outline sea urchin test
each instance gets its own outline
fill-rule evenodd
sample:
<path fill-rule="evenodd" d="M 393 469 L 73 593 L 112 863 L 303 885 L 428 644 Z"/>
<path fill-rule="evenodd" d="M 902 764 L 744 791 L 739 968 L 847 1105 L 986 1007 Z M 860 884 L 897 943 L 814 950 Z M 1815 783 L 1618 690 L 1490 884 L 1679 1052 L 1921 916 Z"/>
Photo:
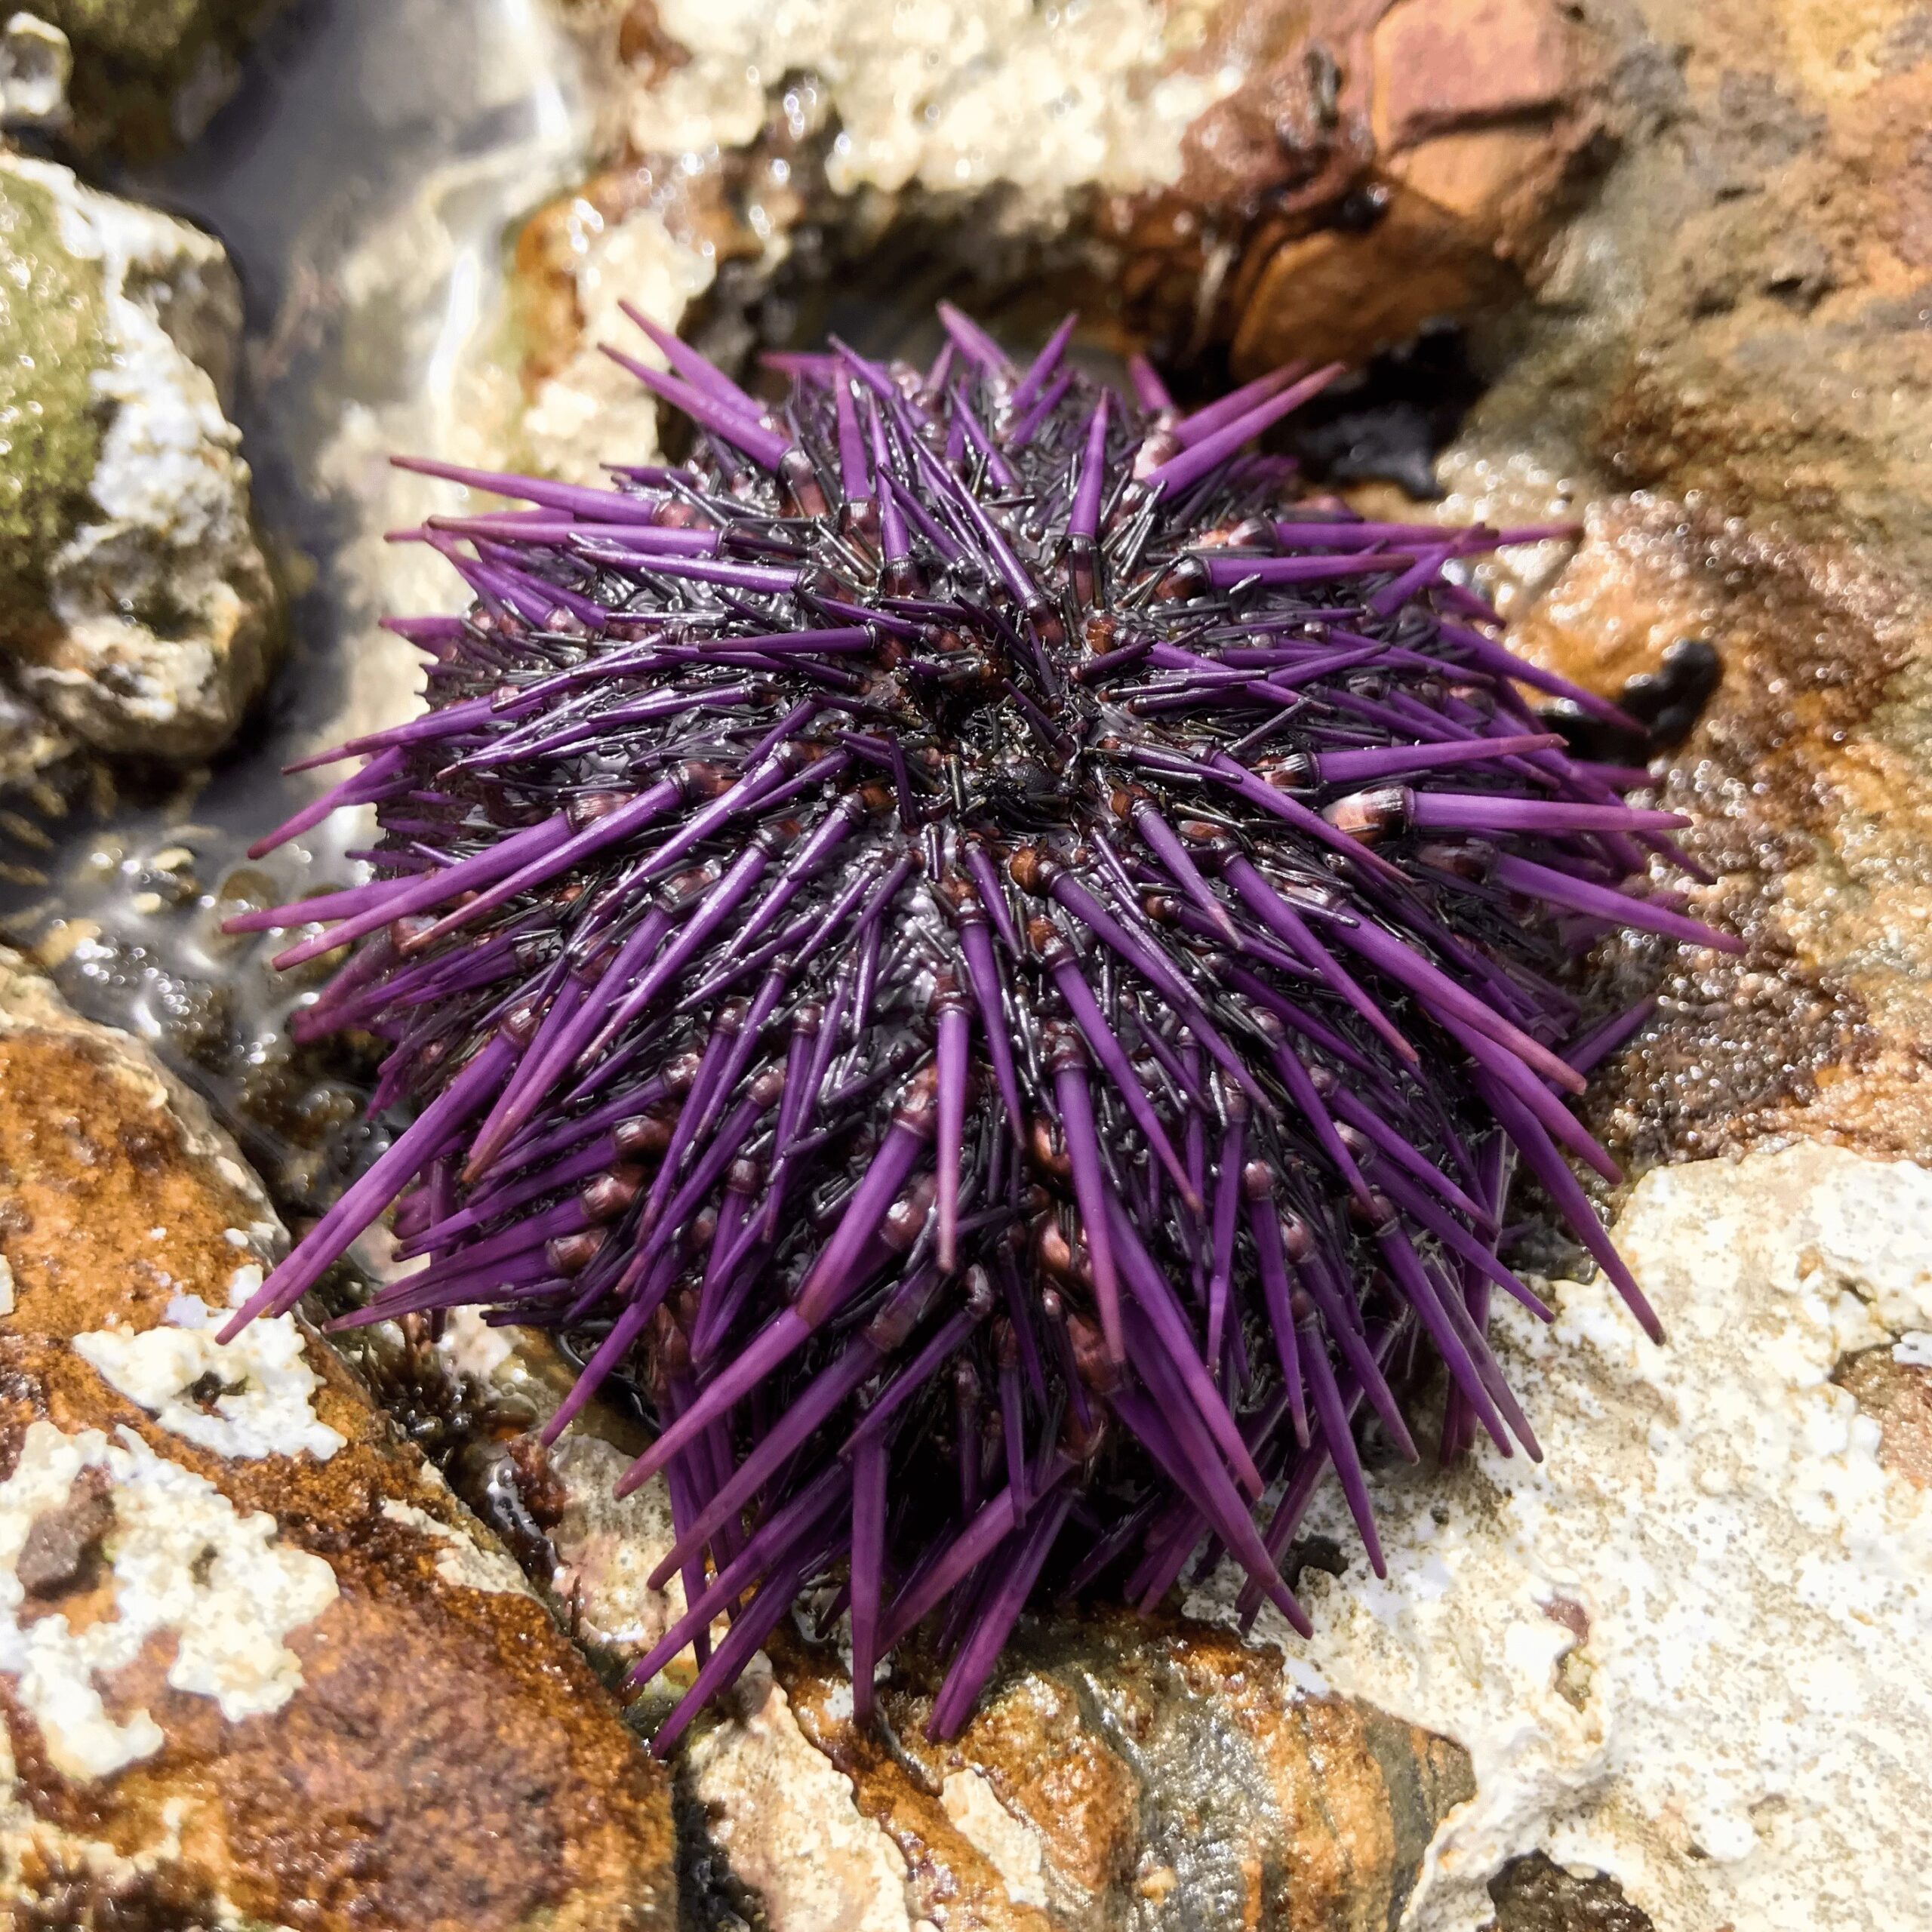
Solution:
<path fill-rule="evenodd" d="M 948 1667 L 931 1728 L 958 1730 L 1028 1601 L 1103 1585 L 1150 1606 L 1198 1556 L 1241 1567 L 1245 1599 L 1309 1627 L 1278 1566 L 1316 1487 L 1332 1468 L 1374 1566 L 1383 1567 L 1355 1430 L 1416 1454 L 1402 1402 L 1426 1351 L 1446 1370 L 1445 1454 L 1484 1432 L 1504 1454 L 1537 1449 L 1484 1337 L 1496 1293 L 1548 1314 L 1497 1251 L 1512 1170 L 1531 1174 L 1653 1334 L 1657 1324 L 1568 1164 L 1616 1171 L 1564 1103 L 1634 1017 L 1586 1028 L 1564 969 L 1614 928 L 1727 946 L 1647 879 L 1682 820 L 1624 802 L 1643 772 L 1579 761 L 1522 694 L 1620 714 L 1504 648 L 1494 614 L 1451 568 L 1487 546 L 1549 534 L 1372 522 L 1297 489 L 1293 464 L 1251 446 L 1337 373 L 1286 368 L 1183 414 L 1143 361 L 1117 393 L 1066 361 L 1070 322 L 1024 368 L 955 311 L 930 370 L 832 352 L 779 358 L 790 395 L 770 405 L 638 316 L 669 372 L 611 352 L 695 431 L 685 464 L 611 467 L 605 488 L 414 465 L 525 507 L 433 518 L 423 532 L 469 586 L 466 613 L 392 621 L 428 657 L 426 711 L 334 753 L 362 765 L 260 849 L 351 803 L 376 808 L 370 882 L 232 922 L 239 930 L 316 924 L 278 963 L 355 949 L 296 1023 L 303 1035 L 357 1027 L 390 1043 L 372 1107 L 410 1121 L 236 1318 L 288 1309 L 385 1209 L 414 1271 L 349 1321 L 483 1306 L 491 1319 L 555 1329 L 583 1367 L 552 1435 L 606 1383 L 622 1382 L 657 1425 L 624 1485 L 666 1478 L 688 1611 L 637 1668 L 641 1679 L 695 1644 L 697 1677 L 656 1740 L 664 1750 L 810 1586 L 849 1611 L 855 1709 L 869 1709 L 877 1663 L 931 1614 Z"/>

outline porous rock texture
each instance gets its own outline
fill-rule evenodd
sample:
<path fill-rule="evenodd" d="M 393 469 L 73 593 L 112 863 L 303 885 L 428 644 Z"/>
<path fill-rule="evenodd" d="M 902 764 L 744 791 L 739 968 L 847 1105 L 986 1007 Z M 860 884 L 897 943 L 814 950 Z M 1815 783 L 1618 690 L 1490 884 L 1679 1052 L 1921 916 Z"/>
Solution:
<path fill-rule="evenodd" d="M 926 1651 L 903 1652 L 881 1683 L 879 1728 L 855 1727 L 844 1646 L 787 1624 L 729 1696 L 722 1715 L 700 1720 L 676 1761 L 690 1820 L 683 1860 L 688 1910 L 749 1892 L 774 1928 L 803 1932 L 983 1927 L 988 1932 L 1094 1932 L 1120 1926 L 1258 1924 L 1314 1932 L 1390 1924 L 1401 1912 L 1438 1824 L 1474 1792 L 1466 1756 L 1454 1743 L 1355 1698 L 1297 1690 L 1307 1675 L 1271 1645 L 1244 1646 L 1201 1620 L 1102 1613 L 1027 1620 L 984 1703 L 957 1740 L 934 1746 L 922 1734 L 944 1671 Z M 679 1580 L 654 1591 L 647 1580 L 673 1541 L 661 1480 L 619 1500 L 611 1492 L 635 1447 L 610 1410 L 595 1404 L 546 1454 L 534 1437 L 571 1382 L 546 1337 L 494 1329 L 458 1310 L 438 1349 L 445 1386 L 425 1406 L 445 1414 L 519 1411 L 525 1432 L 458 1475 L 466 1495 L 542 1510 L 549 1589 L 593 1657 L 615 1666 L 635 1661 L 683 1611 Z M 667 1709 L 695 1668 L 688 1651 L 643 1695 L 644 1720 Z M 386 1324 L 370 1337 L 395 1380 L 406 1343 Z M 409 1371 L 419 1399 L 429 1379 L 420 1361 Z"/>
<path fill-rule="evenodd" d="M 78 1020 L 11 954 L 0 977 L 0 1701 L 6 1770 L 0 1803 L 0 1903 L 20 1925 L 430 1928 L 667 1928 L 673 1921 L 667 1784 L 500 1546 L 392 1431 L 332 1350 L 291 1318 L 228 1349 L 212 1341 L 220 1313 L 257 1282 L 284 1239 L 265 1198 L 202 1107 L 125 1035 Z"/>
<path fill-rule="evenodd" d="M 240 292 L 220 244 L 182 222 L 85 186 L 66 168 L 0 151 L 0 665 L 12 689 L 0 734 L 0 777 L 20 777 L 77 742 L 103 753 L 186 761 L 208 757 L 226 741 L 266 681 L 277 631 L 276 595 L 251 520 L 250 474 L 226 411 L 241 325 Z"/>
<path fill-rule="evenodd" d="M 1232 343 L 1237 365 L 1362 355 L 1430 321 L 1509 297 L 1534 276 L 1554 223 L 1600 149 L 1604 46 L 1558 0 L 1237 0 L 1163 8 L 1137 0 L 1038 8 L 1017 0 L 950 0 L 931 6 L 706 5 L 695 0 L 561 0 L 604 85 L 600 165 L 583 183 L 539 213 L 520 238 L 530 447 L 547 463 L 584 470 L 612 445 L 643 448 L 653 412 L 595 348 L 617 330 L 620 297 L 675 327 L 692 309 L 728 350 L 771 284 L 849 279 L 903 252 L 906 268 L 875 281 L 881 314 L 909 316 L 940 290 L 1030 328 L 1078 300 L 1099 327 L 1183 356 Z"/>
<path fill-rule="evenodd" d="M 1471 1752 L 1477 1791 L 1436 1838 L 1413 1922 L 1428 1927 L 1480 1924 L 1491 1877 L 1531 1841 L 1561 1863 L 1608 1872 L 1661 1927 L 1878 1927 L 1932 1924 L 1932 1896 L 1918 1853 L 1917 1800 L 1932 1722 L 1922 1660 L 1932 1627 L 1932 1497 L 1886 1453 L 1882 1425 L 1832 1374 L 1844 1358 L 1886 1355 L 1932 1315 L 1932 1173 L 1804 1140 L 1781 1149 L 1651 1171 L 1637 1186 L 1618 1224 L 1619 1244 L 1667 1326 L 1669 1346 L 1655 1349 L 1622 1320 L 1604 1283 L 1555 1282 L 1553 1327 L 1503 1320 L 1547 1458 L 1542 1467 L 1484 1456 L 1467 1472 L 1385 1472 L 1377 1495 L 1391 1576 L 1380 1584 L 1353 1559 L 1339 1577 L 1304 1576 L 1315 1638 L 1282 1640 L 1337 1688 L 1383 1702 L 1454 1737 Z M 1332 1509 L 1316 1527 L 1346 1531 Z"/>
<path fill-rule="evenodd" d="M 1498 583 L 1523 648 L 1588 685 L 1668 713 L 1699 654 L 1715 654 L 1716 687 L 1694 730 L 1665 757 L 1661 800 L 1696 815 L 1688 849 L 1720 878 L 1719 915 L 1750 941 L 1742 960 L 1669 972 L 1657 1022 L 1604 1080 L 1595 1105 L 1598 1131 L 1641 1178 L 1622 1204 L 1617 1239 L 1670 1331 L 1653 1351 L 1609 1315 L 1600 1284 L 1555 1283 L 1555 1331 L 1506 1331 L 1548 1457 L 1543 1472 L 1484 1457 L 1445 1485 L 1384 1476 L 1377 1503 L 1405 1557 L 1385 1589 L 1360 1571 L 1314 1583 L 1318 1637 L 1304 1653 L 1329 1681 L 1452 1736 L 1472 1752 L 1479 1795 L 1442 1832 L 1410 1910 L 1420 1927 L 1635 1911 L 1669 1927 L 1932 1925 L 1910 1795 L 1932 1745 L 1921 1667 L 1932 1562 L 1927 1542 L 1924 1301 L 1932 1285 L 1928 984 L 1932 986 L 1932 713 L 1926 656 L 1932 355 L 1918 205 L 1932 42 L 1907 5 L 1716 7 L 1645 0 L 1581 10 L 1614 59 L 1604 109 L 1620 158 L 1542 260 L 1532 300 L 1477 330 L 1474 350 L 1493 385 L 1438 463 L 1444 518 L 1579 512 L 1584 541 L 1505 558 Z M 1552 1855 L 1518 1884 L 1498 1868 L 1533 1848 Z M 1551 1903 L 1564 1866 L 1606 1874 Z"/>
<path fill-rule="evenodd" d="M 1628 38 L 1617 103 L 1623 155 L 1595 202 L 1561 238 L 1539 297 L 1478 344 L 1498 377 L 1439 465 L 1450 515 L 1560 502 L 1583 512 L 1589 534 L 1574 552 L 1524 557 L 1515 586 L 1521 647 L 1601 690 L 1669 678 L 1664 657 L 1681 640 L 1711 648 L 1722 676 L 1695 732 L 1670 757 L 1664 801 L 1698 813 L 1697 856 L 1722 878 L 1730 920 L 1753 943 L 1737 962 L 1669 988 L 1664 1024 L 1624 1071 L 1610 1129 L 1641 1161 L 1725 1151 L 1769 1133 L 1823 1133 L 1875 1155 L 1932 1158 L 1932 663 L 1926 617 L 1932 589 L 1932 232 L 1913 217 L 1932 186 L 1921 131 L 1932 98 L 1932 38 L 1903 0 L 1854 8 L 1779 3 L 1742 9 L 1651 1 L 1602 11 Z M 1720 1023 L 1726 1052 L 1705 1050 Z"/>

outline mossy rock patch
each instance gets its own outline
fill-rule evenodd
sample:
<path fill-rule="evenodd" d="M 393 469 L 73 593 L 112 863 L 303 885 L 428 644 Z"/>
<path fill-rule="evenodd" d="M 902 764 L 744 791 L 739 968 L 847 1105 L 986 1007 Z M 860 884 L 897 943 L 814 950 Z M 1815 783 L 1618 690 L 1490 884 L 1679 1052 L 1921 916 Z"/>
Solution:
<path fill-rule="evenodd" d="M 97 264 L 71 254 L 61 242 L 57 204 L 45 189 L 11 171 L 0 168 L 0 646 L 15 642 L 38 611 L 47 561 L 75 526 L 99 457 L 101 427 L 92 392 L 92 377 L 106 356 L 101 281 Z"/>

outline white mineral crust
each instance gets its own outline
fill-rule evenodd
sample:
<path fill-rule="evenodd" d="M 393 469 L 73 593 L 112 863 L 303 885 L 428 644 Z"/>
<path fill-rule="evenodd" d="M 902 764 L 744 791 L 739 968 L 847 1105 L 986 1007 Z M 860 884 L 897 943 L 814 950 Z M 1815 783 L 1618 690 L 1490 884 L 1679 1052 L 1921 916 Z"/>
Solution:
<path fill-rule="evenodd" d="M 29 1425 L 14 1472 L 0 1487 L 0 1669 L 39 1729 L 54 1767 L 74 1779 L 105 1777 L 160 1750 L 165 1737 L 145 1708 L 117 1721 L 106 1711 L 99 1685 L 135 1661 L 151 1637 L 171 1635 L 176 1644 L 167 1680 L 174 1689 L 214 1699 L 229 1721 L 278 1711 L 303 1684 L 302 1664 L 285 1638 L 324 1614 L 339 1594 L 334 1571 L 321 1558 L 281 1543 L 275 1518 L 260 1511 L 243 1515 L 205 1478 L 156 1455 L 131 1430 L 114 1440 L 91 1428 L 71 1436 L 43 1419 Z M 26 1596 L 15 1567 L 34 1522 L 68 1504 L 75 1480 L 88 1469 L 105 1472 L 114 1521 L 104 1535 L 103 1554 L 113 1586 L 113 1614 L 75 1630 L 60 1609 L 22 1622 Z"/>
<path fill-rule="evenodd" d="M 1380 1478 L 1376 1500 L 1391 1576 L 1378 1583 L 1356 1553 L 1345 1577 L 1305 1573 L 1315 1638 L 1304 1647 L 1278 1622 L 1265 1627 L 1339 1688 L 1457 1739 L 1470 1751 L 1479 1789 L 1440 1830 L 1404 1923 L 1417 1932 L 1460 1932 L 1488 1922 L 1486 1882 L 1509 1858 L 1534 1850 L 1609 1873 L 1668 1932 L 1894 1932 L 1932 1925 L 1932 1867 L 1925 1857 L 1924 1797 L 1932 1739 L 1932 1494 L 1880 1466 L 1878 1426 L 1830 1377 L 1841 1357 L 1932 1329 L 1932 1172 L 1813 1143 L 1651 1172 L 1635 1188 L 1617 1231 L 1620 1246 L 1667 1327 L 1666 1347 L 1645 1341 L 1606 1282 L 1552 1284 L 1557 1321 L 1546 1331 L 1508 1303 L 1500 1319 L 1504 1363 L 1546 1453 L 1541 1466 L 1484 1449 L 1448 1478 L 1426 1466 Z M 1352 1549 L 1354 1534 L 1331 1495 L 1315 1524 Z M 1226 1615 L 1227 1587 L 1192 1599 L 1197 1613 Z"/>

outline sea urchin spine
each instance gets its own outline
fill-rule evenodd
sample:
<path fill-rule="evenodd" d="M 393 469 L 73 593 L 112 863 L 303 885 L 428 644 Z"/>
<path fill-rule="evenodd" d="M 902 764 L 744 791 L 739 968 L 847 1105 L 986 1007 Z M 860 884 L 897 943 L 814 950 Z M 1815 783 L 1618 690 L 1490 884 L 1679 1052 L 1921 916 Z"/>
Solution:
<path fill-rule="evenodd" d="M 1277 1566 L 1319 1479 L 1332 1465 L 1377 1571 L 1383 1565 L 1354 1434 L 1365 1413 L 1411 1457 L 1397 1369 L 1425 1348 L 1447 1369 L 1446 1454 L 1483 1429 L 1504 1454 L 1537 1448 L 1484 1337 L 1495 1290 L 1547 1313 L 1497 1252 L 1510 1169 L 1520 1155 L 1654 1335 L 1656 1324 L 1565 1159 L 1615 1169 L 1562 1103 L 1600 1044 L 1561 983 L 1568 961 L 1618 926 L 1724 946 L 1643 880 L 1682 820 L 1623 802 L 1636 774 L 1576 761 L 1523 700 L 1525 685 L 1616 714 L 1503 648 L 1489 608 L 1445 572 L 1469 553 L 1549 534 L 1370 522 L 1296 491 L 1292 463 L 1247 448 L 1337 374 L 1287 370 L 1183 416 L 1143 362 L 1124 397 L 1066 363 L 1067 327 L 1023 371 L 967 318 L 944 311 L 949 345 L 929 372 L 832 351 L 786 358 L 790 396 L 769 407 L 647 321 L 670 371 L 617 357 L 695 426 L 686 463 L 614 469 L 608 488 L 416 465 L 527 508 L 432 520 L 423 531 L 468 584 L 468 613 L 395 623 L 429 657 L 426 712 L 343 748 L 367 762 L 278 835 L 298 834 L 335 804 L 374 804 L 383 831 L 369 883 L 232 922 L 239 930 L 308 925 L 281 964 L 361 943 L 298 1023 L 371 1031 L 390 1043 L 375 1103 L 415 1116 L 235 1318 L 287 1309 L 392 1202 L 403 1254 L 423 1260 L 350 1321 L 484 1305 L 491 1319 L 551 1327 L 583 1366 L 553 1430 L 614 1377 L 657 1421 L 626 1485 L 666 1474 L 688 1611 L 637 1667 L 643 1678 L 696 1640 L 701 1668 L 657 1748 L 737 1672 L 804 1585 L 844 1575 L 862 1710 L 875 1662 L 941 1604 L 951 1666 L 931 1723 L 957 1730 L 1030 1595 L 1115 1575 L 1135 1601 L 1157 1601 L 1204 1543 L 1245 1567 L 1247 1598 L 1308 1627 Z"/>

